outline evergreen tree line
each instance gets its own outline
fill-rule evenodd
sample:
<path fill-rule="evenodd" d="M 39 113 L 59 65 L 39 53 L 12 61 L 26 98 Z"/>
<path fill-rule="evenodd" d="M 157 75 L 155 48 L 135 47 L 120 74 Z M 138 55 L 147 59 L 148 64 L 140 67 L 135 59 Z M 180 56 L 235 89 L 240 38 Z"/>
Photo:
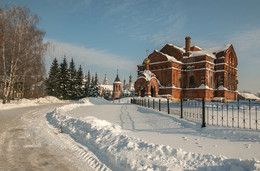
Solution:
<path fill-rule="evenodd" d="M 59 64 L 56 58 L 53 61 L 50 68 L 49 72 L 49 76 L 46 81 L 46 91 L 47 95 L 53 96 L 64 100 L 77 100 L 81 98 L 88 97 L 98 97 L 99 95 L 99 86 L 97 73 L 96 72 L 95 77 L 91 75 L 89 70 L 88 73 L 84 78 L 84 76 L 81 65 L 80 65 L 78 70 L 76 69 L 75 64 L 73 58 L 71 60 L 69 65 L 68 67 L 67 61 L 65 56 L 61 64 Z"/>

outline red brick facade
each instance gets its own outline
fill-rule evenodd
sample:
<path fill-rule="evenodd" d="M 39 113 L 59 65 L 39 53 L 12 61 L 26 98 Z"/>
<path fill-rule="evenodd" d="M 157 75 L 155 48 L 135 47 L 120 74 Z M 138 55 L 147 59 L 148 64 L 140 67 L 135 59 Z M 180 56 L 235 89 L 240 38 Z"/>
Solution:
<path fill-rule="evenodd" d="M 164 96 L 169 96 L 174 99 L 186 98 L 187 99 L 197 99 L 204 98 L 208 101 L 221 99 L 228 100 L 237 100 L 237 67 L 238 63 L 236 54 L 232 45 L 226 45 L 224 46 L 206 49 L 202 49 L 196 46 L 190 46 L 190 37 L 186 37 L 185 48 L 181 48 L 167 43 L 160 51 L 153 51 L 144 61 L 142 65 L 138 65 L 138 77 L 135 86 L 137 96 L 155 96 L 159 95 Z M 152 90 L 150 89 L 151 85 L 155 86 Z M 147 70 L 149 70 L 150 74 L 147 74 Z"/>

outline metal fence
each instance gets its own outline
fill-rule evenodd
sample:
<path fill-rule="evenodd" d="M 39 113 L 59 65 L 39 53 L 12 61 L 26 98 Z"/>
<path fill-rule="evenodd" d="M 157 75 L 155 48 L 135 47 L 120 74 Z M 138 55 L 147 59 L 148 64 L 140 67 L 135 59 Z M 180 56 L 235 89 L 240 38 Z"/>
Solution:
<path fill-rule="evenodd" d="M 203 99 L 200 101 L 191 100 L 193 101 L 185 101 L 181 99 L 180 102 L 170 102 L 170 100 L 160 99 L 133 98 L 130 103 L 132 103 L 157 110 L 166 112 L 170 114 L 178 115 L 180 118 L 184 118 L 192 121 L 201 123 L 202 127 L 204 127 L 207 125 L 213 125 L 230 127 L 234 127 L 248 129 L 254 129 L 258 130 L 259 126 L 259 119 L 258 115 L 260 112 L 260 103 L 252 101 L 236 101 L 224 103 L 214 102 L 207 102 Z"/>

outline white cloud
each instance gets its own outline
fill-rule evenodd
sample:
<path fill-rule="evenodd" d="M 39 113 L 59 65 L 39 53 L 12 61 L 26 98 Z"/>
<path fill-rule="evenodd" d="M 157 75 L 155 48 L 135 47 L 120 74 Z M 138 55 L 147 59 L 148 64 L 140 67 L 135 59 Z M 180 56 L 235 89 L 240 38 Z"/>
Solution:
<path fill-rule="evenodd" d="M 249 30 L 242 32 L 235 32 L 232 36 L 230 41 L 234 43 L 232 44 L 235 44 L 238 50 L 242 52 L 259 52 L 255 49 L 259 49 L 260 39 L 260 29 L 251 29 L 253 30 Z M 258 56 L 257 58 L 259 58 Z"/>
<path fill-rule="evenodd" d="M 50 39 L 45 40 L 51 43 L 47 57 L 47 58 L 54 57 L 61 59 L 65 55 L 69 58 L 73 57 L 74 61 L 75 61 L 83 66 L 89 67 L 88 66 L 100 68 L 111 70 L 111 69 L 115 70 L 117 69 L 128 72 L 132 72 L 136 70 L 136 65 L 135 61 L 130 60 L 115 54 L 109 52 L 105 50 L 100 50 L 91 48 L 87 48 L 83 46 L 79 46 L 68 43 Z"/>

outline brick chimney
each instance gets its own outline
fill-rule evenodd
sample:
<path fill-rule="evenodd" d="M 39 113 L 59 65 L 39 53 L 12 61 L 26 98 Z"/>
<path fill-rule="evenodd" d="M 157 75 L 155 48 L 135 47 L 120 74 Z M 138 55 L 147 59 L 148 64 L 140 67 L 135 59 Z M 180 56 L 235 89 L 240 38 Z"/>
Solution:
<path fill-rule="evenodd" d="M 185 52 L 188 53 L 189 53 L 190 49 L 190 42 L 191 38 L 190 37 L 186 37 L 185 40 Z"/>

